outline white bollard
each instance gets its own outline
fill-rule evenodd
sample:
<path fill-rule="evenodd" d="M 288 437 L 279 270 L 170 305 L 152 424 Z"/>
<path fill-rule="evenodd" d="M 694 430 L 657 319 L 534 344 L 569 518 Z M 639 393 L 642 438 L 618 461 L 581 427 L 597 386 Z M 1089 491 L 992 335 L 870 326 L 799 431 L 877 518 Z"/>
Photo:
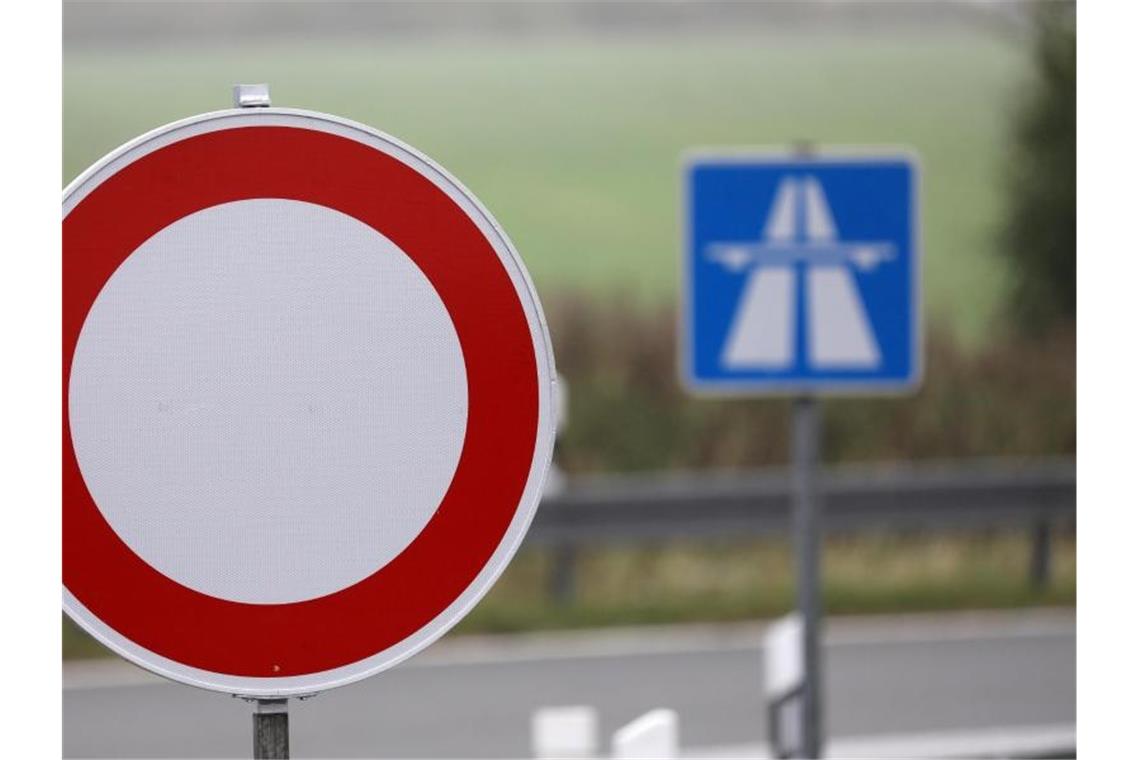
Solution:
<path fill-rule="evenodd" d="M 803 690 L 805 669 L 803 639 L 803 618 L 797 613 L 792 613 L 773 622 L 765 632 L 763 653 L 764 659 L 764 688 L 769 740 L 773 756 L 777 758 L 800 757 L 803 752 Z"/>
<path fill-rule="evenodd" d="M 770 624 L 765 632 L 764 641 L 765 691 L 769 698 L 779 698 L 799 687 L 802 683 L 804 675 L 803 638 L 803 622 L 799 613 L 793 613 L 779 619 Z"/>
<path fill-rule="evenodd" d="M 596 758 L 598 750 L 598 719 L 596 710 L 589 706 L 542 707 L 533 713 L 531 724 L 531 742 L 533 756 L 540 760 L 549 760 L 555 758 Z"/>
<path fill-rule="evenodd" d="M 612 757 L 616 760 L 672 760 L 679 756 L 679 737 L 677 712 L 667 709 L 658 709 L 647 713 L 620 729 L 614 734 L 612 742 Z"/>

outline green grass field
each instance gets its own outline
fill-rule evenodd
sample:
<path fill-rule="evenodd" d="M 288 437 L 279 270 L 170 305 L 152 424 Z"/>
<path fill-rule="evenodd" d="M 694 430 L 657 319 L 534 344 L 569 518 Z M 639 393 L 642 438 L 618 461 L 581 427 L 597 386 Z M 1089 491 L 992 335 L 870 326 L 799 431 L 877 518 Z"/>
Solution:
<path fill-rule="evenodd" d="M 1003 267 L 994 250 L 1002 209 L 1001 174 L 1008 116 L 1028 72 L 1027 53 L 1012 42 L 963 33 L 917 36 L 890 35 L 646 39 L 596 42 L 568 40 L 439 42 L 365 47 L 361 43 L 105 53 L 70 51 L 64 58 L 64 164 L 66 181 L 118 144 L 167 121 L 229 106 L 229 86 L 236 81 L 270 81 L 275 104 L 329 111 L 376 126 L 414 145 L 441 162 L 482 199 L 511 235 L 544 294 L 570 289 L 627 293 L 645 302 L 670 298 L 676 291 L 678 172 L 680 153 L 693 146 L 784 145 L 803 138 L 826 144 L 906 144 L 922 158 L 928 316 L 974 344 L 992 331 L 1003 288 Z"/>

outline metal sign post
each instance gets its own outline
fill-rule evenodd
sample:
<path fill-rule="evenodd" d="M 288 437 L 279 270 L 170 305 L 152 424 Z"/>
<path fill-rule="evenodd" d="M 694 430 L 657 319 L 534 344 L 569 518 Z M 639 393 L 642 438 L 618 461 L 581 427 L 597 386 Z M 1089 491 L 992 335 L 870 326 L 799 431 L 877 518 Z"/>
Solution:
<path fill-rule="evenodd" d="M 257 699 L 253 718 L 253 760 L 288 760 L 289 754 L 288 699 Z"/>
<path fill-rule="evenodd" d="M 807 758 L 819 758 L 822 750 L 821 660 L 820 633 L 823 612 L 820 589 L 820 509 L 817 486 L 820 432 L 820 403 L 814 396 L 804 396 L 794 400 L 792 426 L 792 480 L 793 508 L 792 518 L 796 568 L 796 600 L 802 623 L 803 682 L 799 732 L 801 756 Z"/>

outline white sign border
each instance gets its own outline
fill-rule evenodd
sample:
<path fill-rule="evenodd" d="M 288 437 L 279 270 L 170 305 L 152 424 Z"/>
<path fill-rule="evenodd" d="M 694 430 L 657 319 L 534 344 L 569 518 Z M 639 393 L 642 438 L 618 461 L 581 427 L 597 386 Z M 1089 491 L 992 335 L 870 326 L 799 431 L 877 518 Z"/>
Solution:
<path fill-rule="evenodd" d="M 243 126 L 292 126 L 317 130 L 349 138 L 384 152 L 426 177 L 462 209 L 491 244 L 507 272 L 524 311 L 535 349 L 539 408 L 534 454 L 520 503 L 500 543 L 485 566 L 462 594 L 426 625 L 401 642 L 356 663 L 308 675 L 261 678 L 228 675 L 188 666 L 141 647 L 103 623 L 64 587 L 63 609 L 76 623 L 105 646 L 140 667 L 177 682 L 239 696 L 277 698 L 312 694 L 356 682 L 392 667 L 430 645 L 461 620 L 492 587 L 521 544 L 542 496 L 543 485 L 552 457 L 556 428 L 557 376 L 548 328 L 534 285 L 510 239 L 487 210 L 467 188 L 434 161 L 399 140 L 363 124 L 306 109 L 273 108 L 229 109 L 195 116 L 162 126 L 121 146 L 90 167 L 68 185 L 63 194 L 63 217 L 94 189 L 125 166 L 162 147 L 195 135 Z"/>

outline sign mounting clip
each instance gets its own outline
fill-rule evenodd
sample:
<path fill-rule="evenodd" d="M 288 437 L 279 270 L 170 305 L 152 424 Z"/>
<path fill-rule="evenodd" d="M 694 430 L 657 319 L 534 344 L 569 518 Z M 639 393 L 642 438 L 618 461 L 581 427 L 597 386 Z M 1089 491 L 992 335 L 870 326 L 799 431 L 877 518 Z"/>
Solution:
<path fill-rule="evenodd" d="M 271 107 L 271 102 L 268 84 L 237 84 L 233 86 L 233 104 L 235 108 L 250 108 Z"/>

